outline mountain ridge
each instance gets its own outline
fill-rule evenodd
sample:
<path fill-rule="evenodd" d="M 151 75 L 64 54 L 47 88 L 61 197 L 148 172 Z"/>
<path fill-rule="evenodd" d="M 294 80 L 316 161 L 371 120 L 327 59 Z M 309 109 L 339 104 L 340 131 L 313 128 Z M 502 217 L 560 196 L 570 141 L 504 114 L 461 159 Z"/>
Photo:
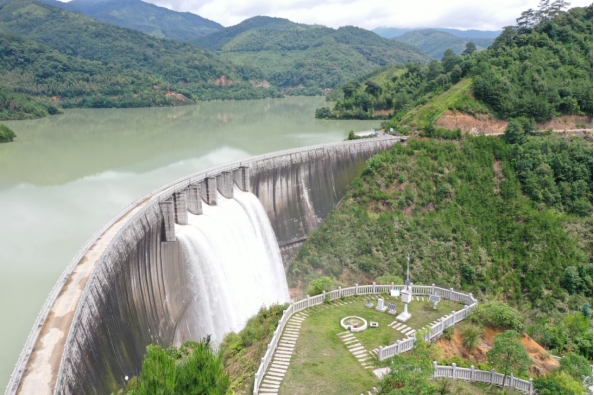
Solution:
<path fill-rule="evenodd" d="M 502 30 L 496 30 L 492 31 L 488 30 L 480 30 L 472 29 L 466 30 L 446 28 L 425 27 L 423 28 L 408 28 L 386 27 L 377 27 L 377 28 L 370 30 L 382 37 L 392 39 L 396 37 L 401 36 L 409 32 L 420 30 L 424 30 L 431 29 L 451 34 L 457 37 L 466 38 L 495 38 L 501 34 Z"/>
<path fill-rule="evenodd" d="M 175 11 L 139 0 L 73 0 L 67 3 L 54 0 L 40 0 L 47 4 L 57 7 L 77 12 L 103 22 L 140 31 L 158 38 L 168 38 L 180 41 L 186 41 L 221 30 L 223 26 L 216 22 L 202 17 L 193 13 Z"/>

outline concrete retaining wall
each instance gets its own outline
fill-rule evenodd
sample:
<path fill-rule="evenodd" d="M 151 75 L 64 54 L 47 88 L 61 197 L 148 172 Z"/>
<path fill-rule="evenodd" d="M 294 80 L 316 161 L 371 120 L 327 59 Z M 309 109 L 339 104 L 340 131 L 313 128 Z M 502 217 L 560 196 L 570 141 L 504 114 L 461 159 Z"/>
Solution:
<path fill-rule="evenodd" d="M 154 342 L 166 347 L 187 340 L 178 325 L 192 325 L 179 319 L 193 300 L 186 269 L 181 261 L 173 227 L 187 220 L 186 210 L 201 212 L 201 204 L 216 204 L 216 190 L 229 195 L 233 181 L 242 189 L 249 190 L 259 197 L 270 219 L 287 264 L 310 232 L 318 226 L 342 197 L 348 185 L 362 169 L 368 157 L 401 141 L 395 138 L 354 141 L 280 152 L 212 168 L 173 182 L 147 195 L 128 207 L 100 230 L 75 256 L 54 288 L 37 320 L 9 383 L 6 394 L 107 394 L 124 384 L 124 376 L 140 368 L 146 345 Z"/>

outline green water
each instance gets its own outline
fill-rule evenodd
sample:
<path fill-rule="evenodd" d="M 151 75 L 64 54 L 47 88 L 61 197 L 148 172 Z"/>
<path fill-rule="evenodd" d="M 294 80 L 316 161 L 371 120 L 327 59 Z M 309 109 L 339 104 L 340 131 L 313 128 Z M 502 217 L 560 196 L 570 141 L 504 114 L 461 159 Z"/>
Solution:
<path fill-rule="evenodd" d="M 214 165 L 268 152 L 343 140 L 351 129 L 357 131 L 379 126 L 377 122 L 363 121 L 322 121 L 313 119 L 314 109 L 323 105 L 323 98 L 298 98 L 252 101 L 203 103 L 196 106 L 169 108 L 70 110 L 63 115 L 32 121 L 6 122 L 19 136 L 14 143 L 0 144 L 0 341 L 0 389 L 5 388 L 15 363 L 38 313 L 55 282 L 70 260 L 91 235 L 120 210 L 134 200 L 167 182 Z"/>

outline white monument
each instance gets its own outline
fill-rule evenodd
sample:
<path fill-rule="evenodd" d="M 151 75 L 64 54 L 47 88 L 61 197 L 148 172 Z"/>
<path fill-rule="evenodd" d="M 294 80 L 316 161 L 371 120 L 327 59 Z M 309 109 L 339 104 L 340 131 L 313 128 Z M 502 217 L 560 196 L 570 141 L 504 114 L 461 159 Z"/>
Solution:
<path fill-rule="evenodd" d="M 379 298 L 378 300 L 378 304 L 376 308 L 375 308 L 377 311 L 384 312 L 387 310 L 387 306 L 384 306 L 384 300 L 383 298 Z"/>
<path fill-rule="evenodd" d="M 412 300 L 412 284 L 409 278 L 409 273 L 410 253 L 407 257 L 407 279 L 405 283 L 406 287 L 400 292 L 400 296 L 401 300 L 404 304 L 404 311 L 397 316 L 396 319 L 401 322 L 405 322 L 412 317 L 408 310 L 408 305 Z"/>

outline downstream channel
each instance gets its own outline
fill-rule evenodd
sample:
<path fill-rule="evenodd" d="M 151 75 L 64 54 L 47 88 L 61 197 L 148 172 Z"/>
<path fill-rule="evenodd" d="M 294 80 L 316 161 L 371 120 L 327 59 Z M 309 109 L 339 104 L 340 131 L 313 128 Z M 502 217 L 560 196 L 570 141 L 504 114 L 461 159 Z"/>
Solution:
<path fill-rule="evenodd" d="M 15 142 L 0 145 L 0 285 L 0 390 L 4 391 L 16 361 L 36 317 L 53 285 L 70 260 L 93 233 L 129 203 L 165 183 L 211 166 L 273 151 L 341 141 L 347 136 L 349 130 L 363 130 L 379 126 L 379 121 L 322 121 L 313 119 L 315 109 L 324 105 L 324 98 L 297 97 L 293 98 L 249 101 L 207 102 L 194 106 L 167 108 L 70 110 L 63 115 L 30 121 L 5 122 L 18 134 Z"/>

